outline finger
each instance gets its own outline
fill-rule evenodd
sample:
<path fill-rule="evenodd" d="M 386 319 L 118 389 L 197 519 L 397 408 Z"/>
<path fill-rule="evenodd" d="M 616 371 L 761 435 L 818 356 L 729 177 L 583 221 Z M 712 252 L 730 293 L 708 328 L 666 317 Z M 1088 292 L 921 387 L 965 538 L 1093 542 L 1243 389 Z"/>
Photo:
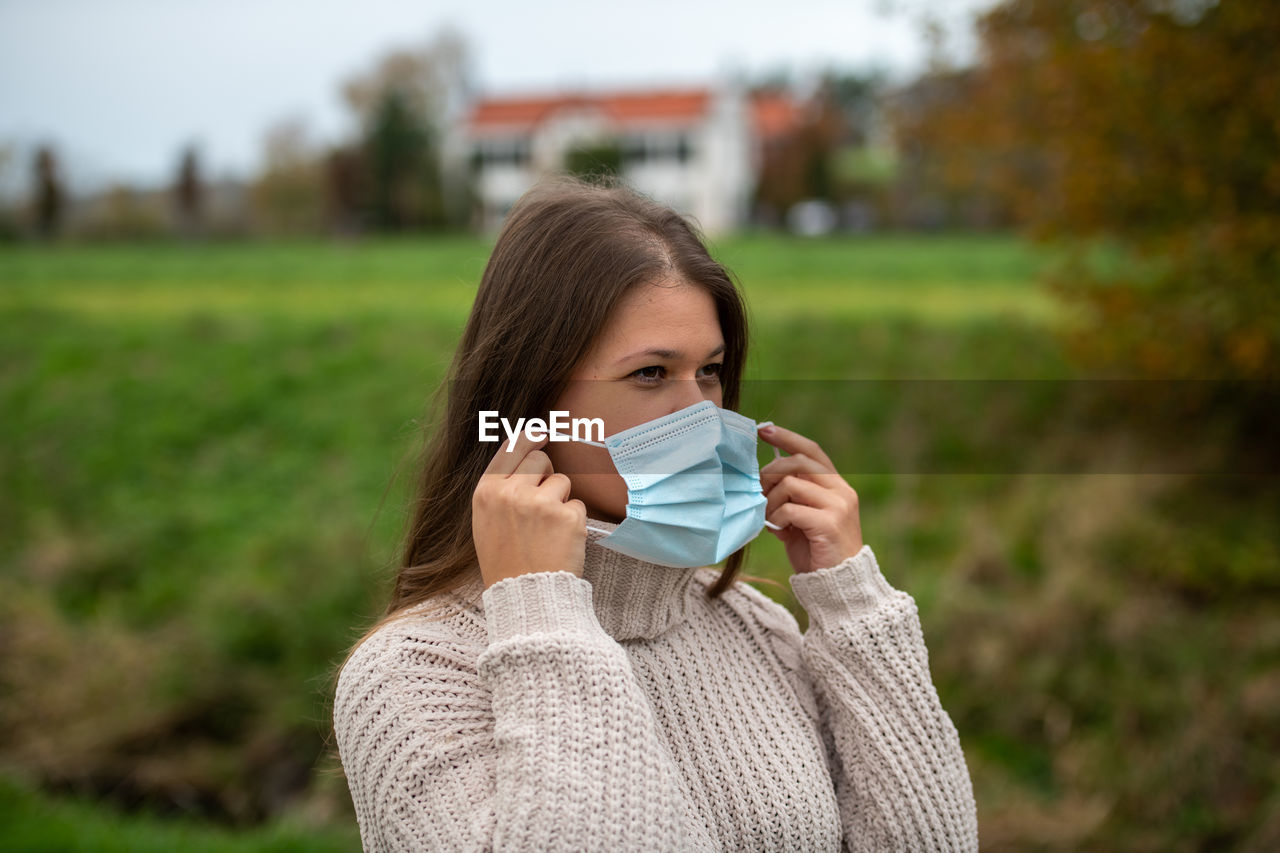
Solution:
<path fill-rule="evenodd" d="M 547 477 L 555 473 L 549 457 L 539 449 L 533 449 L 527 453 L 510 476 L 522 476 L 535 478 L 533 481 L 535 485 L 539 484 Z"/>
<path fill-rule="evenodd" d="M 762 468 L 760 472 L 760 477 L 762 489 L 766 494 L 779 482 L 788 475 L 817 477 L 839 476 L 820 463 L 803 454 L 796 454 L 780 458 L 772 461 Z"/>
<path fill-rule="evenodd" d="M 509 441 L 503 441 L 487 467 L 485 473 L 506 476 L 512 474 L 531 451 L 541 447 L 548 441 L 547 436 L 536 441 L 530 440 L 526 432 L 522 431 L 516 437 L 514 445 Z"/>
<path fill-rule="evenodd" d="M 766 516 L 783 505 L 789 502 L 826 510 L 842 508 L 841 497 L 828 488 L 799 477 L 787 476 L 768 495 L 766 506 Z"/>
<path fill-rule="evenodd" d="M 559 502 L 567 502 L 572 488 L 572 483 L 569 477 L 561 473 L 552 473 L 538 485 L 539 491 L 544 491 Z"/>
<path fill-rule="evenodd" d="M 803 454 L 825 465 L 831 472 L 835 472 L 835 467 L 820 446 L 816 442 L 793 431 L 774 425 L 770 425 L 759 429 L 759 436 L 769 444 L 791 454 Z"/>
<path fill-rule="evenodd" d="M 808 536 L 812 533 L 826 530 L 830 526 L 828 515 L 821 509 L 796 503 L 786 503 L 776 509 L 768 520 L 784 528 L 792 526 Z"/>

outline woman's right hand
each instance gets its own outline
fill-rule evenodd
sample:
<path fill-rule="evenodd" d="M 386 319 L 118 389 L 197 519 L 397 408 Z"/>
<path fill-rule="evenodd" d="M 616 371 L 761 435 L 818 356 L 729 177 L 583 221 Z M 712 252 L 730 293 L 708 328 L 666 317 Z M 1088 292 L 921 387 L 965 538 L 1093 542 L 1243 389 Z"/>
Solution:
<path fill-rule="evenodd" d="M 580 500 L 569 498 L 572 483 L 566 475 L 554 472 L 550 459 L 540 448 L 547 440 L 531 441 L 522 431 L 510 453 L 506 442 L 502 444 L 477 484 L 472 501 L 472 530 L 477 556 L 485 589 L 503 579 L 529 573 L 565 570 L 582 577 L 586 532 L 586 509 Z"/>

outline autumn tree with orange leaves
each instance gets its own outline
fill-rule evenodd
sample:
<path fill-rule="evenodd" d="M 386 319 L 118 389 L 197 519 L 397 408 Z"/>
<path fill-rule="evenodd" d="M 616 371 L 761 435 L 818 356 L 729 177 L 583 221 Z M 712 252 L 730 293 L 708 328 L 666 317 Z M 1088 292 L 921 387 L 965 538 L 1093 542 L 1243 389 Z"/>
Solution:
<path fill-rule="evenodd" d="M 1053 275 L 1053 289 L 1082 310 L 1084 321 L 1067 340 L 1073 352 L 1091 367 L 1108 373 L 1152 377 L 1276 378 L 1280 363 L 1280 17 L 1271 0 L 1005 0 L 979 18 L 980 59 L 973 69 L 937 74 L 920 84 L 950 94 L 931 110 L 899 110 L 899 132 L 908 143 L 928 152 L 940 182 L 947 188 L 988 193 L 1010 209 L 1039 238 L 1068 249 L 1068 262 Z"/>

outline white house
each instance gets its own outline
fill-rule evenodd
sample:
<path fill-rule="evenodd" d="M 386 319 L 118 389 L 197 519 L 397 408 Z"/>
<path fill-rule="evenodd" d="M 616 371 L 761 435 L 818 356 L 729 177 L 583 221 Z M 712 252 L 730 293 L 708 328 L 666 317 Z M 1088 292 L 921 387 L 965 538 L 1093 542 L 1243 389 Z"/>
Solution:
<path fill-rule="evenodd" d="M 733 85 L 713 88 L 554 94 L 535 97 L 482 98 L 470 105 L 446 144 L 451 169 L 472 168 L 473 188 L 479 197 L 485 228 L 496 228 L 515 201 L 543 175 L 564 169 L 574 149 L 615 144 L 621 156 L 621 175 L 632 187 L 694 218 L 706 233 L 726 232 L 746 221 L 765 142 L 792 129 L 801 108 L 786 95 L 747 95 Z"/>

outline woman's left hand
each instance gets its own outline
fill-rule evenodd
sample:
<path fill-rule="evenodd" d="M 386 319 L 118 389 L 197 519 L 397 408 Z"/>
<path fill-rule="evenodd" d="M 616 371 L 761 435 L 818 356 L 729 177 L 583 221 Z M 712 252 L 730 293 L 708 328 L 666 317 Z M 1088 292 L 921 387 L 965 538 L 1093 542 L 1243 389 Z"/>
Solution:
<path fill-rule="evenodd" d="M 860 523 L 858 497 L 854 489 L 839 475 L 830 459 L 816 442 L 789 430 L 774 425 L 759 429 L 759 438 L 790 455 L 773 460 L 761 469 L 761 484 L 767 500 L 766 519 L 784 529 L 771 531 L 784 543 L 789 560 L 797 574 L 835 566 L 862 550 L 863 544 Z"/>

